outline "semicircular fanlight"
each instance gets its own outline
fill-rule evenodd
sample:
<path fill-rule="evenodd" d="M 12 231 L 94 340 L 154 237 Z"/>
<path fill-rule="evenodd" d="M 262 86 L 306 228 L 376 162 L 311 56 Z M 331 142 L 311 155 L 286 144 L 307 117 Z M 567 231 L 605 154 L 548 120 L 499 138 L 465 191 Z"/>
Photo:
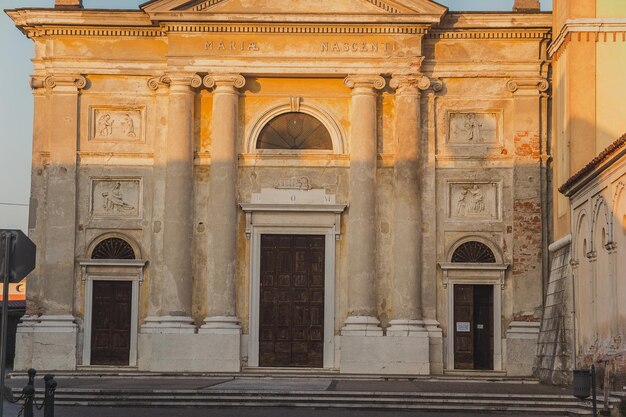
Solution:
<path fill-rule="evenodd" d="M 263 128 L 257 141 L 256 148 L 261 149 L 292 150 L 332 150 L 332 140 L 329 132 L 322 122 L 310 115 L 298 112 L 289 112 L 278 116 L 269 121 Z"/>
<path fill-rule="evenodd" d="M 91 258 L 94 259 L 108 259 L 135 260 L 135 254 L 130 244 L 124 240 L 119 238 L 108 238 L 97 244 L 93 251 Z"/>
<path fill-rule="evenodd" d="M 462 244 L 455 251 L 452 257 L 452 263 L 497 263 L 494 254 L 488 246 L 482 243 L 474 241 L 470 241 Z"/>

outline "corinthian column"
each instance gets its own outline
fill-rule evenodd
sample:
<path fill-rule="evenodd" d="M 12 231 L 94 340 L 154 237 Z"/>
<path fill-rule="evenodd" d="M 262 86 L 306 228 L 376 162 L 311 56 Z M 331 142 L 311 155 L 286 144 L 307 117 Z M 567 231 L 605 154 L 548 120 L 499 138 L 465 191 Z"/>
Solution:
<path fill-rule="evenodd" d="M 196 333 L 191 316 L 192 282 L 192 266 L 190 257 L 193 233 L 192 220 L 193 190 L 193 151 L 194 89 L 201 86 L 203 80 L 196 74 L 171 74 L 160 79 L 163 84 L 169 84 L 168 105 L 168 124 L 167 141 L 164 153 L 165 165 L 165 179 L 163 222 L 162 230 L 163 236 L 163 263 L 152 279 L 150 312 L 142 329 L 142 333 Z"/>
<path fill-rule="evenodd" d="M 367 76 L 358 75 L 346 77 L 345 84 L 352 89 L 351 119 L 350 171 L 349 172 L 350 202 L 347 239 L 348 251 L 348 317 L 342 329 L 342 335 L 383 335 L 377 317 L 375 284 L 376 268 L 376 260 L 375 203 L 377 152 L 377 91 L 385 87 L 385 80 L 379 76 Z"/>
<path fill-rule="evenodd" d="M 387 334 L 391 336 L 405 336 L 415 332 L 424 332 L 421 307 L 421 238 L 422 218 L 420 199 L 421 190 L 420 183 L 421 127 L 420 100 L 420 89 L 424 90 L 430 88 L 430 81 L 427 77 L 411 76 L 395 76 L 389 85 L 396 90 L 395 152 L 393 205 L 394 204 L 392 248 L 393 255 L 394 279 L 391 288 L 392 314 Z"/>
<path fill-rule="evenodd" d="M 245 78 L 238 74 L 215 74 L 204 77 L 205 87 L 214 88 L 213 97 L 212 130 L 209 212 L 210 217 L 208 234 L 210 253 L 208 258 L 207 317 L 199 333 L 240 333 L 240 326 L 236 314 L 237 233 L 238 225 L 237 176 L 237 152 L 236 148 L 238 124 L 238 106 L 239 94 L 237 90 L 245 85 Z"/>

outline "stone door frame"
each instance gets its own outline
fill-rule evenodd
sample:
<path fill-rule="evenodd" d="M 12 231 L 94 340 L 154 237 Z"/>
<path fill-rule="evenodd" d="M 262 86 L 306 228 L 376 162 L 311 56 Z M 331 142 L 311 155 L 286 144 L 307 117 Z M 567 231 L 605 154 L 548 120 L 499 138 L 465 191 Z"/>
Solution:
<path fill-rule="evenodd" d="M 139 298 L 140 285 L 143 281 L 143 269 L 146 263 L 144 260 L 133 261 L 89 260 L 87 261 L 79 261 L 82 268 L 82 280 L 85 288 L 84 303 L 83 338 L 83 343 L 82 366 L 91 366 L 91 340 L 93 313 L 93 285 L 94 281 L 132 281 L 131 308 L 130 349 L 129 358 L 129 367 L 137 367 Z M 110 268 L 115 268 L 117 272 L 111 272 Z"/>
<path fill-rule="evenodd" d="M 324 348 L 323 369 L 335 369 L 335 283 L 336 261 L 336 241 L 339 237 L 340 229 L 340 214 L 345 209 L 346 205 L 329 204 L 325 205 L 304 205 L 296 204 L 292 205 L 276 204 L 241 204 L 247 218 L 246 234 L 250 241 L 250 264 L 249 321 L 248 354 L 248 367 L 259 367 L 259 351 L 260 287 L 261 234 L 311 235 L 325 235 L 325 278 L 324 309 Z M 297 195 L 307 191 L 295 191 Z"/>
<path fill-rule="evenodd" d="M 493 371 L 501 371 L 503 366 L 502 345 L 502 301 L 505 273 L 509 266 L 508 264 L 477 264 L 449 263 L 439 263 L 444 273 L 444 287 L 447 291 L 447 310 L 448 316 L 447 320 L 446 351 L 446 370 L 455 370 L 454 349 L 454 285 L 493 285 L 493 323 L 494 331 L 493 364 Z"/>

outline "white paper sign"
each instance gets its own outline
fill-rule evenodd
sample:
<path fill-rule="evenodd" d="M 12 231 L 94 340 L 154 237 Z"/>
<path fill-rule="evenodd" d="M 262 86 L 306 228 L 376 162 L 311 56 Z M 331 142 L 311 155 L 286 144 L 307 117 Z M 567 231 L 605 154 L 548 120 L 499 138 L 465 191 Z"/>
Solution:
<path fill-rule="evenodd" d="M 457 322 L 456 325 L 456 331 L 458 332 L 467 333 L 465 332 L 470 332 L 470 322 Z"/>

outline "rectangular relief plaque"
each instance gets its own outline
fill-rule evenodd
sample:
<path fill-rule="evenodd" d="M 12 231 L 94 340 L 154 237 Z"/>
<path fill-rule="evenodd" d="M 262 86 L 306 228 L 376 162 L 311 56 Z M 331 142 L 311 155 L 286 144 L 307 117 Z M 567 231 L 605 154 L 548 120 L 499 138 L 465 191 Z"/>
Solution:
<path fill-rule="evenodd" d="M 144 142 L 144 126 L 145 108 L 107 107 L 92 107 L 90 117 L 90 140 L 97 141 L 120 142 Z"/>
<path fill-rule="evenodd" d="M 481 145 L 491 145 L 499 143 L 498 113 L 492 112 L 486 113 L 474 112 L 466 113 L 449 113 L 449 145 L 466 145 L 470 146 Z"/>
<path fill-rule="evenodd" d="M 141 217 L 142 209 L 142 182 L 140 178 L 91 178 L 91 196 L 90 209 L 92 218 L 106 219 L 107 218 L 122 218 L 137 219 Z"/>
<path fill-rule="evenodd" d="M 465 220 L 469 221 L 482 220 L 501 220 L 500 184 L 496 182 L 452 182 L 448 184 L 448 218 L 452 220 Z"/>

